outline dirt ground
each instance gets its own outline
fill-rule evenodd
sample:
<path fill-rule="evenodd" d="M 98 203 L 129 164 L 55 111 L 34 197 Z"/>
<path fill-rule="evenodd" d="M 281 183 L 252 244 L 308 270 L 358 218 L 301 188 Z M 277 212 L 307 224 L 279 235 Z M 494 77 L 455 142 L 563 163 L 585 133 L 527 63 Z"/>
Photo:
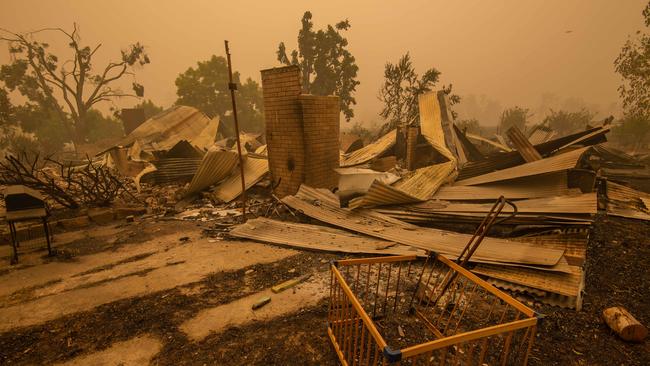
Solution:
<path fill-rule="evenodd" d="M 37 240 L 21 245 L 20 265 L 9 266 L 9 247 L 0 247 L 0 364 L 15 365 L 54 364 L 81 365 L 186 365 L 337 365 L 337 359 L 326 333 L 328 262 L 340 256 L 324 253 L 304 252 L 257 243 L 206 237 L 204 233 L 209 224 L 180 221 L 156 221 L 150 219 L 130 224 L 117 223 L 56 235 L 56 257 L 48 258 L 42 242 Z M 545 306 L 535 309 L 545 314 L 530 360 L 530 365 L 650 365 L 650 343 L 628 344 L 613 336 L 599 316 L 603 308 L 615 305 L 626 306 L 643 324 L 650 324 L 650 274 L 650 224 L 631 220 L 600 217 L 594 226 L 588 253 L 586 291 L 582 312 Z M 280 294 L 270 293 L 269 288 L 283 281 L 310 274 L 303 283 Z M 255 312 L 250 309 L 251 304 L 265 296 L 271 296 L 272 302 Z"/>
<path fill-rule="evenodd" d="M 602 310 L 612 306 L 622 306 L 629 310 L 643 325 L 650 326 L 650 223 L 638 220 L 599 216 L 593 226 L 587 253 L 586 274 L 586 286 L 582 311 L 564 310 L 548 306 L 536 309 L 546 315 L 538 330 L 539 334 L 533 349 L 530 365 L 650 365 L 650 340 L 640 344 L 623 342 L 611 332 L 601 317 Z"/>

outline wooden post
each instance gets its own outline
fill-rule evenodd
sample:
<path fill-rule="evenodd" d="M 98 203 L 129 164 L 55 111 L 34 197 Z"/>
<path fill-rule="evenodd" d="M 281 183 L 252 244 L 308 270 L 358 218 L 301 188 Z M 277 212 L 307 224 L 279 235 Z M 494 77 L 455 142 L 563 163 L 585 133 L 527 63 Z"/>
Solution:
<path fill-rule="evenodd" d="M 228 41 L 224 40 L 229 72 L 229 87 L 231 94 L 234 121 L 235 125 L 236 138 L 239 160 L 241 178 L 242 194 L 241 192 L 242 208 L 242 221 L 245 222 L 246 220 L 246 193 L 244 171 L 243 161 L 240 138 L 240 134 L 238 122 L 236 104 L 235 95 L 235 91 L 237 87 L 233 80 L 232 68 L 231 63 L 231 59 L 229 51 Z"/>

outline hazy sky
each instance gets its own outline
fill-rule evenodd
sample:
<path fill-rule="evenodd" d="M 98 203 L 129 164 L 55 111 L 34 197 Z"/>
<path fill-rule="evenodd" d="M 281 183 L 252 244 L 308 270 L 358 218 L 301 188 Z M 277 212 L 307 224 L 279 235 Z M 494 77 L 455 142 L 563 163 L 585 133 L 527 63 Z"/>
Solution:
<path fill-rule="evenodd" d="M 278 65 L 275 54 L 279 41 L 285 41 L 291 49 L 295 47 L 300 20 L 305 10 L 312 11 L 316 28 L 347 18 L 353 26 L 347 34 L 351 51 L 358 61 L 360 84 L 357 93 L 356 119 L 360 121 L 376 120 L 381 106 L 376 96 L 382 81 L 384 64 L 410 51 L 419 73 L 432 66 L 442 72 L 441 83 L 453 83 L 455 91 L 461 95 L 484 95 L 499 102 L 502 106 L 521 105 L 532 107 L 540 103 L 541 95 L 551 93 L 563 98 L 578 98 L 591 105 L 608 106 L 618 101 L 617 87 L 621 81 L 613 70 L 613 62 L 626 38 L 643 27 L 641 13 L 646 0 L 607 0 L 411 1 L 261 1 L 105 1 L 49 1 L 2 0 L 0 4 L 0 26 L 20 32 L 46 27 L 70 27 L 74 21 L 80 26 L 83 44 L 103 43 L 95 64 L 101 67 L 109 58 L 117 59 L 120 49 L 137 40 L 147 46 L 152 63 L 137 73 L 137 80 L 145 86 L 145 97 L 169 107 L 176 99 L 174 80 L 179 73 L 214 54 L 224 55 L 223 40 L 229 39 L 234 66 L 245 76 L 260 80 L 259 70 Z M 117 103 L 121 106 L 130 106 L 137 101 L 126 99 Z M 0 64 L 8 61 L 7 51 L 0 51 Z"/>

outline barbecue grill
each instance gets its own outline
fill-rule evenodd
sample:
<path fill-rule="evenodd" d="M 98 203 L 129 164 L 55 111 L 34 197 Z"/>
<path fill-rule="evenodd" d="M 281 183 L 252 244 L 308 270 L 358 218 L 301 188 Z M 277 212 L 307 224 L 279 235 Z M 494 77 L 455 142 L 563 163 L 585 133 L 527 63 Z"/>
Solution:
<path fill-rule="evenodd" d="M 48 222 L 49 212 L 45 201 L 39 192 L 22 185 L 15 185 L 6 187 L 5 192 L 6 220 L 9 225 L 13 250 L 13 255 L 11 261 L 12 265 L 18 262 L 18 251 L 19 243 L 15 223 L 23 221 L 37 220 L 42 221 L 47 243 L 48 255 L 52 256 L 51 243 L 51 233 Z"/>

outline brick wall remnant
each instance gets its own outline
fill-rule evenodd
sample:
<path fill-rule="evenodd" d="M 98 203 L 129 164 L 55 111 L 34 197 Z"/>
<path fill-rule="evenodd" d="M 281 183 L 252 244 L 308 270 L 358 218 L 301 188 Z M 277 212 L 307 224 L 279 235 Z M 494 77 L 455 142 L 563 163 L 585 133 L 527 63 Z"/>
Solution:
<path fill-rule="evenodd" d="M 278 185 L 275 189 L 275 193 L 280 197 L 295 193 L 304 179 L 304 146 L 302 122 L 302 112 L 299 97 L 301 92 L 300 77 L 300 70 L 298 66 L 285 66 L 261 71 L 263 94 L 266 136 L 269 164 L 273 183 Z"/>
<path fill-rule="evenodd" d="M 269 165 L 276 194 L 281 197 L 296 193 L 302 183 L 318 188 L 334 188 L 339 178 L 333 170 L 339 167 L 339 137 L 340 109 L 338 96 L 326 96 L 301 95 L 300 70 L 297 65 L 261 70 Z"/>
<path fill-rule="evenodd" d="M 311 187 L 326 188 L 330 189 L 336 187 L 339 178 L 334 170 L 339 168 L 339 156 L 340 112 L 339 97 L 333 96 L 300 95 L 300 101 L 302 106 L 305 153 L 305 183 Z"/>

